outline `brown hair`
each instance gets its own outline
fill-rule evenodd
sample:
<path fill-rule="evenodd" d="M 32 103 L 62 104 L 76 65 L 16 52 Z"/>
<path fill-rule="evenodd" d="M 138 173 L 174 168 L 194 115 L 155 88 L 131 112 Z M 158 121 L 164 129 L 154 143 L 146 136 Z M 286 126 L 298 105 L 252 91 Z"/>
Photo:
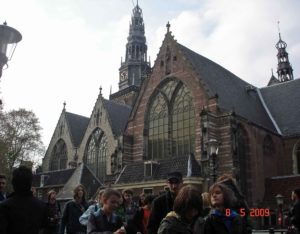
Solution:
<path fill-rule="evenodd" d="M 133 191 L 130 189 L 124 189 L 122 192 L 123 197 L 125 193 L 133 195 Z"/>
<path fill-rule="evenodd" d="M 183 187 L 182 187 L 178 193 L 174 201 L 173 210 L 178 214 L 183 217 L 184 217 L 186 213 L 192 209 L 197 209 L 199 213 L 201 213 L 203 208 L 202 203 L 202 198 L 200 194 L 200 192 L 195 186 L 191 185 L 187 185 Z"/>
<path fill-rule="evenodd" d="M 50 201 L 50 197 L 54 192 L 56 195 L 56 191 L 52 189 L 48 191 L 47 195 L 48 201 Z"/>
<path fill-rule="evenodd" d="M 78 198 L 78 194 L 80 187 L 83 191 L 83 195 L 82 200 L 84 203 L 86 200 L 85 195 L 86 197 L 86 191 L 85 187 L 81 184 L 80 184 L 76 186 L 73 191 L 73 197 L 76 201 Z"/>
<path fill-rule="evenodd" d="M 210 207 L 210 194 L 208 192 L 204 192 L 201 194 L 203 202 L 203 207 L 205 208 Z"/>
<path fill-rule="evenodd" d="M 109 199 L 110 197 L 114 195 L 118 197 L 119 198 L 121 198 L 121 194 L 116 190 L 114 189 L 108 188 L 104 190 L 102 197 L 103 201 L 105 199 Z"/>
<path fill-rule="evenodd" d="M 232 175 L 228 174 L 224 173 L 226 174 L 223 174 L 217 178 L 217 182 L 225 181 L 226 180 L 230 180 L 235 181 L 235 180 Z"/>
<path fill-rule="evenodd" d="M 209 189 L 209 202 L 212 207 L 214 206 L 211 203 L 211 198 L 214 191 L 217 187 L 220 188 L 223 194 L 223 200 L 224 200 L 223 204 L 224 208 L 232 208 L 232 207 L 235 203 L 236 202 L 236 198 L 232 190 L 225 185 L 221 183 L 214 183 Z"/>

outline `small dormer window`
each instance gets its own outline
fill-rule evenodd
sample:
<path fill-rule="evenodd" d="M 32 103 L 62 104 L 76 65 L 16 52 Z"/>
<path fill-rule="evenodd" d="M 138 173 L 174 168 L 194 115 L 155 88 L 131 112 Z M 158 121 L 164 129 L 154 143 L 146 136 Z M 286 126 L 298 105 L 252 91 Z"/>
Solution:
<path fill-rule="evenodd" d="M 158 162 L 154 161 L 150 160 L 152 161 L 145 161 L 144 164 L 144 176 L 147 177 L 152 177 L 158 164 Z"/>

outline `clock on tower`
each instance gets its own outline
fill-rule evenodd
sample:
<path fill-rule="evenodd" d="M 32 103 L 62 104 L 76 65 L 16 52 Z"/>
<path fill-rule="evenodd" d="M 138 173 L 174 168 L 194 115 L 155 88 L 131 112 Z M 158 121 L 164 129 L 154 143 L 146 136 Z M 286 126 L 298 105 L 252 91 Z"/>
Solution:
<path fill-rule="evenodd" d="M 127 71 L 123 71 L 122 73 L 121 71 L 120 78 L 121 83 L 122 82 L 127 80 L 128 78 L 128 76 Z"/>

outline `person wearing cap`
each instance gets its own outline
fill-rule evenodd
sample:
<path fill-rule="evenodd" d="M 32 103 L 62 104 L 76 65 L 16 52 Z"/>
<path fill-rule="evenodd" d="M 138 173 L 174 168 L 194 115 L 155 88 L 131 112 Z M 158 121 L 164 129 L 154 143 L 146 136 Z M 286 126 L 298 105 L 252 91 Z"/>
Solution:
<path fill-rule="evenodd" d="M 173 206 L 175 198 L 183 184 L 182 175 L 181 173 L 176 171 L 177 172 L 172 172 L 168 174 L 167 179 L 167 184 L 169 189 L 170 190 L 165 193 L 161 195 L 154 200 L 152 205 L 152 209 L 147 228 L 147 233 L 150 234 L 157 234 L 158 229 L 161 221 L 169 212 L 173 210 Z"/>

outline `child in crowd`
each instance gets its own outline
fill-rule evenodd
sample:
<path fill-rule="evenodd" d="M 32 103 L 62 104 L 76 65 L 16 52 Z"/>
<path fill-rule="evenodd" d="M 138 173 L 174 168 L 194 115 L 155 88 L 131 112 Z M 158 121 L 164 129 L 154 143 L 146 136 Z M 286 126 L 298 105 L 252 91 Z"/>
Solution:
<path fill-rule="evenodd" d="M 103 192 L 102 199 L 103 205 L 97 212 L 93 213 L 90 214 L 87 225 L 87 233 L 89 234 L 106 233 L 121 234 L 125 234 L 126 233 L 122 220 L 115 212 L 119 205 L 119 201 L 121 197 L 120 193 L 117 191 L 113 189 L 108 188 Z"/>

